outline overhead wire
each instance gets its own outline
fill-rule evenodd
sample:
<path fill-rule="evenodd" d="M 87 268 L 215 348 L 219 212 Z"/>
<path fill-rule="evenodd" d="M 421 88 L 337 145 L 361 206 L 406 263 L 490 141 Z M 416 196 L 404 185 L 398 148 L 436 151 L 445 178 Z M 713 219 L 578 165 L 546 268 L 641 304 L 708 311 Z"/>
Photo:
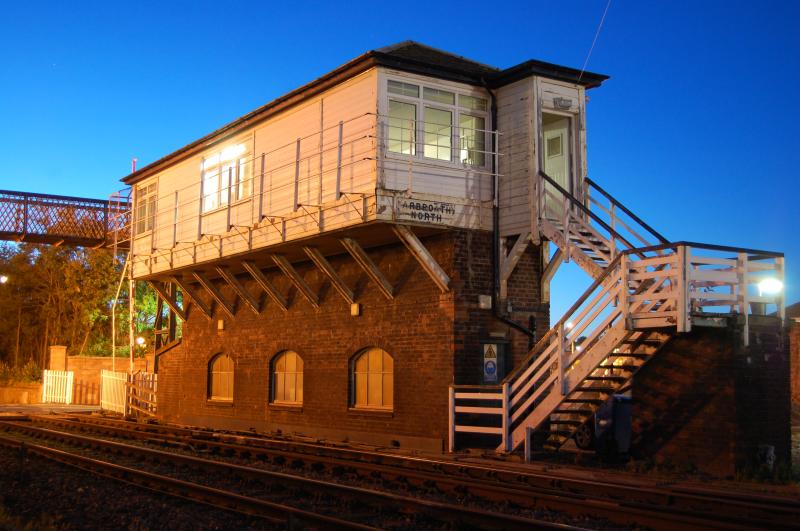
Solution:
<path fill-rule="evenodd" d="M 604 11 L 600 21 L 597 28 L 595 35 L 580 73 L 578 80 L 580 82 L 585 71 L 597 41 L 612 1 L 613 0 L 608 0 Z"/>

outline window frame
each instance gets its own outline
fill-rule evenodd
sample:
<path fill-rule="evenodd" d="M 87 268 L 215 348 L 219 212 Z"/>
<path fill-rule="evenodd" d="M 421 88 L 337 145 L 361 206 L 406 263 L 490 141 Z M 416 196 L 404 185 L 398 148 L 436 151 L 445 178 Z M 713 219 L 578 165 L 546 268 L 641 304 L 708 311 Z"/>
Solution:
<path fill-rule="evenodd" d="M 349 408 L 354 411 L 394 412 L 395 406 L 395 359 L 389 352 L 379 347 L 372 346 L 359 350 L 356 354 L 351 357 L 349 365 L 350 388 L 349 397 Z M 358 374 L 356 368 L 358 362 L 364 355 L 368 357 L 370 352 L 375 350 L 379 351 L 390 359 L 392 363 L 392 368 L 389 374 L 391 378 L 391 403 L 386 405 L 386 388 L 384 377 L 388 372 L 384 370 L 384 359 L 382 358 L 381 366 L 382 371 L 370 371 L 368 366 L 367 373 L 367 404 L 360 404 L 358 401 Z M 369 405 L 369 375 L 380 374 L 381 378 L 381 405 Z"/>
<path fill-rule="evenodd" d="M 235 388 L 235 362 L 232 356 L 221 352 L 212 356 L 209 360 L 207 367 L 207 383 L 206 398 L 208 402 L 223 403 L 233 403 Z M 230 392 L 229 396 L 215 395 L 214 384 L 214 374 L 229 374 L 229 382 Z M 224 359 L 230 360 L 230 371 L 214 371 L 216 364 Z"/>
<path fill-rule="evenodd" d="M 135 192 L 135 203 L 134 208 L 135 224 L 135 237 L 148 234 L 155 230 L 155 224 L 157 216 L 158 194 L 158 178 L 151 182 L 137 186 Z M 139 209 L 144 201 L 145 215 L 143 220 L 139 214 Z M 148 190 L 152 187 L 152 191 Z M 152 211 L 149 210 L 152 206 Z"/>
<path fill-rule="evenodd" d="M 254 152 L 251 139 L 246 138 L 225 147 L 206 154 L 201 158 L 200 167 L 200 195 L 201 215 L 209 214 L 252 199 L 254 194 Z M 205 182 L 211 178 L 206 176 L 206 162 L 221 156 L 226 149 L 242 147 L 242 153 L 224 161 L 217 162 L 213 167 L 217 169 L 216 177 L 217 183 L 216 190 L 210 193 Z M 231 180 L 230 188 L 226 193 L 228 173 L 226 166 L 234 169 Z M 207 207 L 207 199 L 213 196 L 217 203 L 213 206 Z M 245 190 L 243 184 L 250 180 L 250 186 L 246 188 L 246 193 L 239 193 Z M 224 194 L 227 196 L 225 202 L 221 201 Z M 245 176 L 241 175 L 243 165 Z"/>
<path fill-rule="evenodd" d="M 381 88 L 384 95 L 381 99 L 387 121 L 386 130 L 383 136 L 385 143 L 384 155 L 393 158 L 422 160 L 426 163 L 441 164 L 451 167 L 486 169 L 491 158 L 486 149 L 491 145 L 490 138 L 492 127 L 489 97 L 473 87 L 466 87 L 434 82 L 429 80 L 415 77 L 404 77 L 389 73 L 383 77 Z M 415 105 L 414 149 L 412 154 L 389 150 L 389 130 L 388 123 L 390 101 L 407 104 Z M 425 126 L 424 117 L 426 108 L 448 112 L 451 114 L 450 137 L 450 160 L 425 156 Z M 474 118 L 483 118 L 485 126 L 483 134 L 484 140 L 484 164 L 473 164 L 461 161 L 460 155 L 462 139 L 460 121 L 462 115 L 468 115 Z M 425 99 L 424 95 L 426 88 L 454 93 L 454 104 L 452 105 Z M 418 86 L 418 97 L 389 92 L 389 83 L 401 83 Z M 486 100 L 486 110 L 483 111 L 460 105 L 461 95 Z"/>
<path fill-rule="evenodd" d="M 305 361 L 299 353 L 294 350 L 288 349 L 279 352 L 274 355 L 270 361 L 269 372 L 269 380 L 270 384 L 269 393 L 269 405 L 302 407 L 305 394 L 305 380 L 304 375 Z M 278 389 L 277 382 L 277 364 L 281 359 L 289 354 L 293 354 L 296 358 L 295 372 L 291 373 L 284 371 L 284 374 L 293 374 L 295 383 L 294 387 L 295 393 L 294 400 L 277 399 L 276 396 Z M 300 389 L 300 399 L 297 400 L 297 389 Z M 297 367 L 298 360 L 302 368 L 298 372 Z M 298 387 L 297 383 L 298 379 L 298 374 L 301 385 Z"/>

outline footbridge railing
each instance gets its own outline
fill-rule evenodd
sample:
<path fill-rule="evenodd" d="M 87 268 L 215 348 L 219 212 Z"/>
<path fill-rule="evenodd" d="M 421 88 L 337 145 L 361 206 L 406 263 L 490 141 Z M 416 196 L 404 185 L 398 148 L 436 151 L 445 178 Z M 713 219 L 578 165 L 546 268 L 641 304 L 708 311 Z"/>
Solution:
<path fill-rule="evenodd" d="M 86 198 L 0 190 L 0 239 L 22 242 L 75 245 L 93 247 L 113 244 L 113 234 L 118 231 L 117 224 L 127 225 L 126 221 L 120 219 L 120 215 L 130 212 L 130 204 L 121 202 Z"/>

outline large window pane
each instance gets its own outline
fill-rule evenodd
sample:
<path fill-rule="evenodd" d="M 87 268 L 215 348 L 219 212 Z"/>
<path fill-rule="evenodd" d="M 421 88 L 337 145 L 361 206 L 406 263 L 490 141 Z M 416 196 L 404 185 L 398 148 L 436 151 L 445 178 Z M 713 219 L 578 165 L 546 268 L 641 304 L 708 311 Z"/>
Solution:
<path fill-rule="evenodd" d="M 391 409 L 393 405 L 393 360 L 389 354 L 378 348 L 372 348 L 361 353 L 354 362 L 354 407 Z"/>
<path fill-rule="evenodd" d="M 461 114 L 459 118 L 460 148 L 459 160 L 463 163 L 478 166 L 485 166 L 486 139 L 485 126 L 485 118 Z"/>
<path fill-rule="evenodd" d="M 272 401 L 298 404 L 302 403 L 303 397 L 303 361 L 297 353 L 292 351 L 287 351 L 277 357 L 273 362 L 273 380 Z"/>
<path fill-rule="evenodd" d="M 487 111 L 487 100 L 483 98 L 476 97 L 465 95 L 458 95 L 459 106 L 461 107 L 473 110 L 482 111 Z"/>
<path fill-rule="evenodd" d="M 452 134 L 452 112 L 428 107 L 424 108 L 424 156 L 430 158 L 449 161 L 451 160 Z"/>
<path fill-rule="evenodd" d="M 388 83 L 388 91 L 389 93 L 401 95 L 415 98 L 419 97 L 419 86 L 417 85 L 396 81 L 390 80 Z"/>
<path fill-rule="evenodd" d="M 429 101 L 451 105 L 455 105 L 455 94 L 452 92 L 426 87 L 424 87 L 423 96 L 424 99 Z"/>
<path fill-rule="evenodd" d="M 388 150 L 392 152 L 412 155 L 416 154 L 416 105 L 391 100 L 389 101 L 388 140 Z"/>

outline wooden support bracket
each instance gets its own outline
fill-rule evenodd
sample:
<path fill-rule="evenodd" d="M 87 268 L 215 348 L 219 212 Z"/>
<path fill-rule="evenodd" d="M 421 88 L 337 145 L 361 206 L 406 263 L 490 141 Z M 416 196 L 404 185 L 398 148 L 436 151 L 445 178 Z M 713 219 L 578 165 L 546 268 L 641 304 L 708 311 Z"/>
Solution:
<path fill-rule="evenodd" d="M 547 242 L 543 242 L 546 243 L 542 247 L 544 266 L 541 282 L 542 302 L 545 303 L 550 303 L 550 286 L 552 279 L 563 261 L 563 252 L 558 247 L 552 257 L 548 257 L 549 251 Z"/>
<path fill-rule="evenodd" d="M 500 266 L 500 299 L 507 299 L 507 294 L 508 280 L 513 272 L 528 246 L 531 239 L 531 233 L 527 233 L 519 236 L 511 250 L 507 256 L 503 256 Z"/>
<path fill-rule="evenodd" d="M 254 262 L 246 261 L 241 262 L 246 271 L 247 270 L 262 290 L 264 290 L 271 299 L 285 312 L 288 310 L 287 300 L 273 285 L 266 277 Z"/>
<path fill-rule="evenodd" d="M 155 281 L 148 281 L 148 283 L 169 308 L 184 321 L 186 320 L 185 312 L 180 307 L 172 294 L 167 293 L 159 283 Z"/>
<path fill-rule="evenodd" d="M 212 318 L 211 308 L 201 299 L 197 295 L 188 285 L 178 278 L 173 276 L 169 279 L 181 289 L 185 301 L 191 301 L 210 321 Z"/>
<path fill-rule="evenodd" d="M 238 280 L 229 268 L 219 266 L 215 268 L 215 269 L 241 299 L 252 312 L 257 315 L 260 313 L 258 301 L 254 298 Z"/>
<path fill-rule="evenodd" d="M 328 278 L 334 287 L 347 302 L 352 305 L 355 301 L 353 292 L 345 283 L 332 266 L 316 248 L 310 247 L 303 247 L 304 251 L 315 264 Z"/>
<path fill-rule="evenodd" d="M 342 238 L 340 241 L 345 248 L 367 275 L 375 284 L 387 299 L 393 300 L 394 295 L 392 286 L 374 262 L 369 257 L 362 247 L 354 240 L 350 238 Z"/>
<path fill-rule="evenodd" d="M 232 305 L 227 302 L 219 289 L 201 272 L 192 272 L 193 276 L 232 319 L 234 316 L 234 309 Z"/>
<path fill-rule="evenodd" d="M 444 294 L 449 291 L 450 278 L 409 227 L 402 225 L 393 225 L 394 232 L 405 245 L 421 266 Z"/>
<path fill-rule="evenodd" d="M 319 300 L 317 295 L 312 291 L 310 287 L 286 258 L 284 255 L 271 255 L 274 262 L 304 296 L 315 308 L 319 308 Z"/>

